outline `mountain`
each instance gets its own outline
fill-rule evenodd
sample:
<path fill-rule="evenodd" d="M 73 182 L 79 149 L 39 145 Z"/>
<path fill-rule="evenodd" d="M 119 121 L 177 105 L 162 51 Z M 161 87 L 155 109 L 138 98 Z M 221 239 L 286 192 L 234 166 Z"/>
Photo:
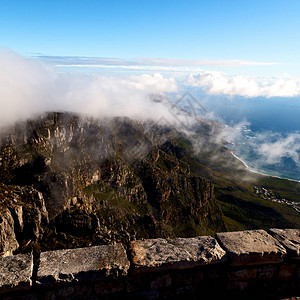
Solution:
<path fill-rule="evenodd" d="M 211 234 L 215 232 L 275 227 L 280 228 L 300 228 L 299 207 L 299 183 L 249 172 L 241 161 L 234 157 L 221 138 L 224 125 L 200 118 L 189 130 L 181 131 L 170 125 L 160 125 L 151 121 L 141 122 L 124 117 L 109 118 L 98 120 L 75 114 L 52 112 L 2 130 L 0 144 L 0 252 L 4 254 L 65 248 L 70 248 L 109 243 L 120 241 L 126 244 L 129 240 L 158 237 L 188 237 Z"/>
<path fill-rule="evenodd" d="M 23 122 L 2 131 L 1 136 L 0 161 L 0 173 L 1 229 L 0 252 L 5 253 L 25 251 L 34 246 L 46 249 L 68 248 L 121 241 L 125 242 L 137 238 L 188 236 L 214 233 L 225 229 L 221 210 L 214 197 L 214 188 L 211 181 L 194 173 L 187 161 L 192 158 L 192 154 L 179 144 L 183 137 L 174 129 L 149 122 L 140 122 L 124 118 L 117 118 L 97 120 L 69 113 L 47 113 L 36 119 Z M 209 125 L 203 122 L 206 134 Z"/>

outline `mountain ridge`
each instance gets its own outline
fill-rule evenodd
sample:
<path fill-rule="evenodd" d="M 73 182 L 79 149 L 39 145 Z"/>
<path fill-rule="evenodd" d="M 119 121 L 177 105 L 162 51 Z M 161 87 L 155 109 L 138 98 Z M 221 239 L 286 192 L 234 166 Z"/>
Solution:
<path fill-rule="evenodd" d="M 7 191 L 21 187 L 33 189 L 42 195 L 49 218 L 49 222 L 39 223 L 40 234 L 31 240 L 23 234 L 17 242 L 20 246 L 17 251 L 23 251 L 31 243 L 39 243 L 46 249 L 83 246 L 94 244 L 109 243 L 115 241 L 127 241 L 137 238 L 192 236 L 214 232 L 217 227 L 219 231 L 225 228 L 220 210 L 214 199 L 212 183 L 207 179 L 191 173 L 190 166 L 179 157 L 191 155 L 175 143 L 179 135 L 172 129 L 151 123 L 153 136 L 143 134 L 149 124 L 119 117 L 105 120 L 94 120 L 70 113 L 48 113 L 35 120 L 19 123 L 2 135 L 0 173 L 3 188 Z M 5 190 L 1 196 L 3 206 L 7 205 Z M 141 151 L 131 153 L 137 146 Z M 16 226 L 10 222 L 12 228 Z"/>

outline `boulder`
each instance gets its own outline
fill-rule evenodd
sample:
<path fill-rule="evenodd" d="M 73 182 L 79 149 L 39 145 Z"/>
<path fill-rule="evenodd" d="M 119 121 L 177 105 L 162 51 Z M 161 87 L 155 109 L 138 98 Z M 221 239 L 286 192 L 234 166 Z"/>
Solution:
<path fill-rule="evenodd" d="M 201 237 L 189 238 L 163 239 L 159 238 L 155 239 L 139 240 L 131 242 L 130 249 L 135 272 L 154 271 L 158 271 L 172 269 L 183 269 L 218 263 L 222 262 L 226 260 L 226 252 L 221 248 L 216 240 L 210 236 L 199 236 Z"/>
<path fill-rule="evenodd" d="M 50 285 L 60 283 L 64 283 L 76 281 L 95 280 L 104 279 L 108 277 L 116 278 L 121 275 L 126 275 L 130 265 L 125 250 L 121 244 L 117 244 L 113 245 L 105 245 L 82 248 L 61 250 L 42 252 L 40 256 L 40 262 L 37 275 L 37 282 L 44 285 Z"/>
<path fill-rule="evenodd" d="M 282 262 L 286 252 L 285 248 L 274 238 L 265 231 L 263 230 L 250 230 L 246 231 L 229 232 L 219 233 L 216 234 L 217 239 L 222 247 L 226 250 L 229 256 L 231 265 L 235 266 L 244 265 L 256 265 Z"/>
<path fill-rule="evenodd" d="M 300 230 L 298 229 L 270 229 L 270 234 L 283 244 L 292 259 L 296 259 L 299 260 L 300 258 Z"/>
<path fill-rule="evenodd" d="M 8 293 L 6 292 L 28 289 L 30 288 L 32 283 L 31 280 L 33 269 L 33 258 L 32 254 L 19 254 L 17 255 L 4 257 L 0 257 L 0 293 Z"/>

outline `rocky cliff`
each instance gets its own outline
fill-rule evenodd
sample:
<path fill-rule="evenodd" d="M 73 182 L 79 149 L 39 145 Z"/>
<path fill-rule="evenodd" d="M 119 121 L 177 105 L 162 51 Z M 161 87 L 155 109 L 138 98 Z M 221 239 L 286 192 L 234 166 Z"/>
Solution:
<path fill-rule="evenodd" d="M 5 129 L 1 134 L 0 163 L 0 218 L 1 224 L 0 251 L 7 254 L 16 251 L 23 251 L 37 245 L 45 250 L 108 243 L 114 241 L 129 241 L 138 238 L 169 237 L 181 236 L 187 237 L 224 230 L 221 212 L 213 197 L 213 185 L 209 180 L 194 174 L 187 162 L 192 154 L 180 145 L 180 134 L 170 128 L 164 127 L 149 123 L 143 123 L 124 118 L 95 120 L 68 113 L 48 113 L 36 119 L 17 124 L 13 127 Z"/>

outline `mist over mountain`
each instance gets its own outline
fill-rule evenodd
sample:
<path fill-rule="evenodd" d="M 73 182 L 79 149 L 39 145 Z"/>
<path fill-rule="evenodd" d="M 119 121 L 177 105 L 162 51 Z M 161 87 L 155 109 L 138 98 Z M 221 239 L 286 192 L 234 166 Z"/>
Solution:
<path fill-rule="evenodd" d="M 118 241 L 126 242 L 136 238 L 156 237 L 193 236 L 225 229 L 221 211 L 215 200 L 211 181 L 192 172 L 188 160 L 192 158 L 192 151 L 181 145 L 185 137 L 173 127 L 141 122 L 122 117 L 97 120 L 83 117 L 73 113 L 47 113 L 36 119 L 15 124 L 2 133 L 0 153 L 1 205 L 1 218 L 5 225 L 2 229 L 1 252 L 24 251 L 29 243 L 38 243 L 46 249 L 80 246 Z M 205 122 L 197 126 L 198 136 L 204 128 L 203 143 L 208 143 L 209 135 L 215 131 L 213 124 Z M 33 210 L 30 205 L 37 205 Z"/>
<path fill-rule="evenodd" d="M 242 150 L 249 155 L 249 145 L 256 151 L 251 158 L 253 162 L 262 161 L 269 166 L 280 164 L 284 155 L 284 165 L 296 169 L 299 163 L 299 134 L 288 132 L 284 137 L 272 131 L 266 134 L 264 130 L 252 134 L 247 121 L 239 120 L 237 112 L 231 123 L 225 121 L 230 112 L 227 104 L 231 103 L 237 110 L 243 107 L 243 99 L 225 97 L 216 99 L 198 94 L 194 91 L 182 93 L 186 87 L 183 82 L 165 74 L 139 74 L 127 76 L 114 76 L 93 72 L 58 72 L 56 68 L 37 60 L 25 58 L 6 50 L 0 54 L 0 100 L 3 108 L 0 113 L 0 197 L 2 227 L 0 244 L 3 255 L 39 249 L 44 250 L 110 243 L 116 241 L 127 242 L 136 238 L 194 236 L 222 231 L 278 227 L 299 228 L 299 183 L 274 178 L 249 171 L 243 162 L 233 155 L 233 151 L 243 156 Z M 275 198 L 266 198 L 256 191 L 266 187 Z M 216 110 L 224 105 L 227 109 L 222 114 Z M 219 101 L 224 101 L 218 106 L 214 107 Z"/>
<path fill-rule="evenodd" d="M 177 87 L 175 80 L 171 78 L 166 78 L 159 74 L 124 77 L 118 76 L 113 77 L 95 73 L 91 74 L 77 73 L 60 73 L 48 65 L 46 65 L 39 61 L 22 57 L 9 50 L 3 50 L 0 54 L 0 96 L 2 108 L 0 118 L 0 127 L 49 111 L 67 111 L 80 113 L 95 117 L 127 116 L 142 120 L 151 118 L 158 119 L 162 116 L 171 121 L 172 116 L 165 107 L 158 103 L 154 104 L 149 98 L 149 95 L 176 91 Z"/>
<path fill-rule="evenodd" d="M 248 171 L 243 163 L 234 157 L 222 137 L 225 125 L 204 119 L 198 120 L 190 130 L 184 132 L 169 124 L 159 124 L 152 121 L 143 122 L 124 117 L 96 119 L 73 113 L 54 113 L 45 114 L 27 121 L 19 122 L 2 130 L 0 153 L 0 164 L 1 234 L 1 252 L 5 254 L 30 251 L 36 247 L 43 250 L 86 246 L 120 241 L 125 243 L 136 238 L 165 237 L 188 237 L 228 230 L 279 227 L 299 227 L 296 206 L 278 205 L 256 194 L 257 185 L 270 188 L 279 199 L 285 197 L 292 201 L 299 202 L 298 187 L 295 183 L 259 175 Z"/>

